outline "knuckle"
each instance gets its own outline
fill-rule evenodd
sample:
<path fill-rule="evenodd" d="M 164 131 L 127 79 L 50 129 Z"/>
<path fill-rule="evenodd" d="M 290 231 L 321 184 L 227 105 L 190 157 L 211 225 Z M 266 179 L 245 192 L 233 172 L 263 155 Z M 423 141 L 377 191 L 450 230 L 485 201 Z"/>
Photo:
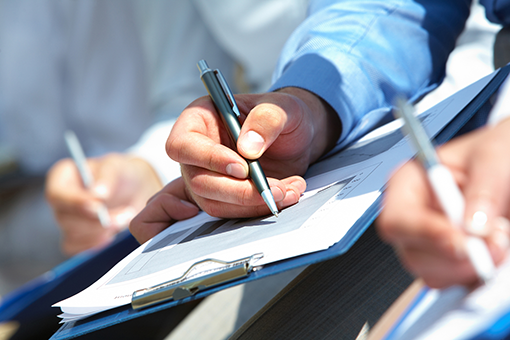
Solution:
<path fill-rule="evenodd" d="M 226 172 L 222 169 L 219 169 L 218 165 L 221 161 L 224 151 L 224 146 L 221 144 L 215 144 L 214 146 L 206 151 L 206 155 L 208 162 L 208 168 L 214 171 L 223 173 Z"/>
<path fill-rule="evenodd" d="M 265 103 L 257 106 L 250 114 L 254 119 L 256 123 L 262 128 L 269 127 L 276 127 L 282 125 L 285 119 L 285 115 L 282 109 L 274 104 Z"/>
<path fill-rule="evenodd" d="M 240 191 L 238 198 L 238 204 L 242 206 L 247 206 L 251 204 L 250 199 L 252 194 L 252 190 L 248 188 L 244 188 L 244 189 Z"/>
<path fill-rule="evenodd" d="M 178 138 L 171 134 L 167 140 L 167 141 L 165 145 L 165 149 L 168 156 L 175 161 L 179 161 L 180 157 L 179 154 L 179 150 L 181 150 L 182 149 L 181 144 Z"/>

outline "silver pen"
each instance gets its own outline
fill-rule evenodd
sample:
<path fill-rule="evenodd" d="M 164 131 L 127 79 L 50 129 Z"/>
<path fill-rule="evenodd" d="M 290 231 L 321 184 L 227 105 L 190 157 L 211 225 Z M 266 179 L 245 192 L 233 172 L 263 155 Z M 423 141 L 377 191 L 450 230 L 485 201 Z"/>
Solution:
<path fill-rule="evenodd" d="M 401 117 L 404 121 L 403 129 L 407 132 L 415 148 L 418 152 L 417 157 L 426 171 L 429 182 L 444 212 L 454 226 L 459 227 L 464 227 L 464 211 L 465 205 L 464 198 L 451 173 L 447 167 L 440 162 L 433 146 L 419 121 L 415 116 L 413 107 L 403 99 L 398 99 L 397 104 L 398 108 L 395 112 L 396 117 Z M 467 235 L 465 244 L 467 253 L 470 261 L 478 276 L 482 281 L 487 282 L 494 274 L 495 266 L 487 246 L 481 238 L 471 235 Z"/>
<path fill-rule="evenodd" d="M 200 60 L 197 65 L 200 72 L 200 76 L 216 108 L 219 112 L 222 120 L 225 125 L 230 136 L 235 146 L 241 130 L 241 125 L 238 118 L 240 113 L 231 91 L 226 81 L 220 71 L 216 69 L 210 69 L 205 60 Z M 278 216 L 278 210 L 265 175 L 260 164 L 257 160 L 246 160 L 249 166 L 249 174 L 255 186 L 273 215 Z"/>
<path fill-rule="evenodd" d="M 81 178 L 85 188 L 90 189 L 93 184 L 93 179 L 92 174 L 87 164 L 86 158 L 82 148 L 77 137 L 73 131 L 67 130 L 64 135 L 67 147 L 75 164 L 77 167 Z M 98 208 L 97 213 L 98 218 L 102 226 L 106 229 L 111 223 L 110 217 L 107 208 L 105 204 L 101 204 Z"/>

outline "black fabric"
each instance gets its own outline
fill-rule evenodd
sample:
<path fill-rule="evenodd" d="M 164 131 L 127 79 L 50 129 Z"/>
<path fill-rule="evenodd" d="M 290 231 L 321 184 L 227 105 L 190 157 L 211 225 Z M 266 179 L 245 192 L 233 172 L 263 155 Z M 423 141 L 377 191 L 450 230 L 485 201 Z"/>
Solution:
<path fill-rule="evenodd" d="M 497 34 L 495 39 L 494 46 L 493 60 L 495 69 L 503 67 L 510 62 L 510 27 L 503 27 Z"/>

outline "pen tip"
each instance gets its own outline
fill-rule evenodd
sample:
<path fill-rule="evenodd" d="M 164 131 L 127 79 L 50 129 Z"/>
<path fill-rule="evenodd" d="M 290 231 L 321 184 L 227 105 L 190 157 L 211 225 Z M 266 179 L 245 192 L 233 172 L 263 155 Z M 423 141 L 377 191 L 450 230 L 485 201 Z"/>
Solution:
<path fill-rule="evenodd" d="M 276 217 L 278 217 L 278 209 L 275 202 L 270 190 L 268 188 L 261 193 L 261 195 L 272 214 Z"/>

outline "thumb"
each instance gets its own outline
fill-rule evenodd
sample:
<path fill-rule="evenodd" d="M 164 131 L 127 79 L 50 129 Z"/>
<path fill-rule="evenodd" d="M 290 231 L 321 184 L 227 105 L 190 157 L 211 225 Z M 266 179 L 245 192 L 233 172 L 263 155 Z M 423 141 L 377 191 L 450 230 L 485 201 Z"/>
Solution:
<path fill-rule="evenodd" d="M 285 94 L 277 93 L 269 93 L 262 96 L 255 107 L 251 110 L 243 124 L 237 143 L 238 152 L 244 157 L 248 159 L 258 159 L 273 143 L 284 130 L 289 122 L 293 121 L 292 117 L 302 112 L 295 98 Z"/>

